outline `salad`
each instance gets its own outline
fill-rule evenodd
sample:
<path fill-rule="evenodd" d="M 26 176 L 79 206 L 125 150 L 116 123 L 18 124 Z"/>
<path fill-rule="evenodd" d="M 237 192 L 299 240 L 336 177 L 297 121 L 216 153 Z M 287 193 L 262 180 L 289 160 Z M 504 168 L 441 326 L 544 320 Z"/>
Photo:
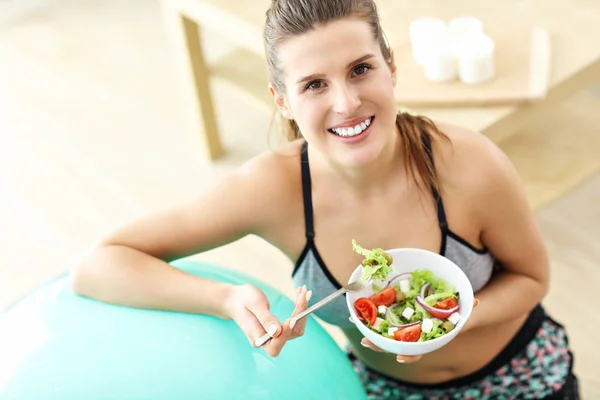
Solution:
<path fill-rule="evenodd" d="M 453 330 L 460 318 L 458 302 L 459 294 L 452 285 L 434 276 L 433 272 L 427 269 L 423 269 L 401 274 L 392 278 L 384 288 L 377 288 L 373 285 L 375 293 L 371 296 L 357 299 L 354 303 L 354 307 L 359 318 L 369 329 L 390 339 L 408 342 L 420 342 L 438 338 Z M 375 249 L 370 252 L 361 248 L 353 240 L 353 247 L 360 250 L 365 256 L 365 260 L 385 258 L 385 264 L 381 263 L 374 265 L 369 261 L 366 266 L 363 261 L 363 280 L 372 277 L 379 280 L 385 280 L 393 269 L 391 257 L 387 258 L 380 253 L 388 254 L 380 249 Z"/>

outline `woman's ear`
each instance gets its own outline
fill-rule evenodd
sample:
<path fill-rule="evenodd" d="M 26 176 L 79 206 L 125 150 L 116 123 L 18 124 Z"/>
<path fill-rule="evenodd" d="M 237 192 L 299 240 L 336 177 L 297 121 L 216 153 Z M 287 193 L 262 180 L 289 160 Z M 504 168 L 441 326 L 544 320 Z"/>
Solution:
<path fill-rule="evenodd" d="M 284 96 L 277 91 L 271 83 L 269 83 L 269 89 L 273 97 L 275 105 L 283 117 L 287 119 L 292 119 L 290 111 Z"/>
<path fill-rule="evenodd" d="M 397 79 L 396 76 L 397 69 L 394 58 L 394 53 L 392 49 L 390 49 L 390 56 L 388 60 L 388 64 L 392 75 L 393 84 L 395 87 Z"/>

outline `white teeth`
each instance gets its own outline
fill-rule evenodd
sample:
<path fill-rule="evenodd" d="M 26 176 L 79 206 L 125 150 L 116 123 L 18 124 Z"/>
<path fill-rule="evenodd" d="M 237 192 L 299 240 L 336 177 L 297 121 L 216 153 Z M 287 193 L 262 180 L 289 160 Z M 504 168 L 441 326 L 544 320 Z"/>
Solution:
<path fill-rule="evenodd" d="M 363 122 L 353 127 L 343 128 L 333 128 L 332 131 L 337 134 L 344 137 L 348 137 L 355 136 L 361 133 L 370 125 L 371 121 L 371 119 L 369 118 Z"/>

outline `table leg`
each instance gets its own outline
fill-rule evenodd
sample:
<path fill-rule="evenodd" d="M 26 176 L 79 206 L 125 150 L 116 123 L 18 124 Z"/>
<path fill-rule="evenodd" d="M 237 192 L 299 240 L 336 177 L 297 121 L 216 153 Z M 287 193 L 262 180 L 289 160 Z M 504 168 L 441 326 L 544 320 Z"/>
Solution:
<path fill-rule="evenodd" d="M 190 98 L 193 121 L 196 125 L 197 130 L 201 132 L 205 155 L 209 161 L 213 161 L 223 155 L 224 151 L 220 138 L 210 88 L 210 72 L 204 57 L 200 34 L 200 28 L 198 24 L 184 15 L 172 5 L 170 0 L 163 0 L 163 9 L 165 16 L 165 23 L 168 34 L 174 47 L 176 60 L 184 86 Z"/>

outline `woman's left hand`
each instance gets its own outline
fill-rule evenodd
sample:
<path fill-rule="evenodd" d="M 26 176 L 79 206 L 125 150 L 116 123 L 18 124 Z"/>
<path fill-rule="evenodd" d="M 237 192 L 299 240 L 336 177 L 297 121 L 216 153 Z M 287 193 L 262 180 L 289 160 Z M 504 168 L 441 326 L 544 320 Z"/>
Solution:
<path fill-rule="evenodd" d="M 413 363 L 421 359 L 423 356 L 407 356 L 398 354 L 395 359 L 400 363 Z M 376 346 L 366 338 L 361 339 L 361 344 L 365 347 L 369 348 L 374 351 L 381 352 L 386 352 L 386 351 Z M 473 305 L 473 309 L 479 304 L 479 300 L 475 297 Z M 469 323 L 467 323 L 461 332 L 465 330 Z"/>

